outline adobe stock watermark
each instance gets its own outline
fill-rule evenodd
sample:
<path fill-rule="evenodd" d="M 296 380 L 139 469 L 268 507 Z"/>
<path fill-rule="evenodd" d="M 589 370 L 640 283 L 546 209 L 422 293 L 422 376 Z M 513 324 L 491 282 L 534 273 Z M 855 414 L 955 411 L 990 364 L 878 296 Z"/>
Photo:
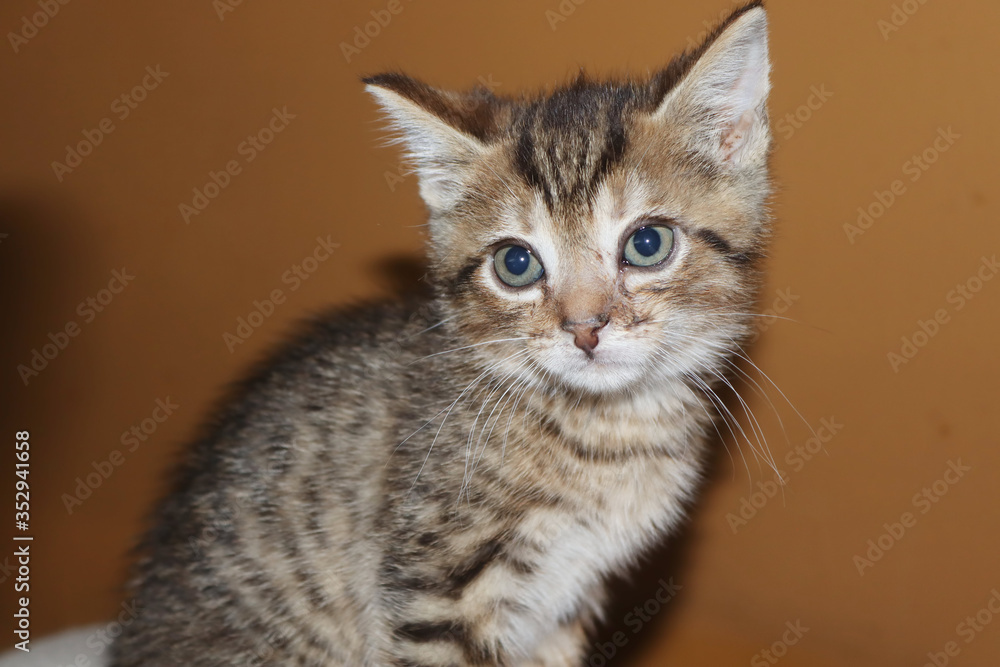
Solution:
<path fill-rule="evenodd" d="M 623 617 L 623 622 L 629 629 L 634 637 L 661 612 L 664 607 L 674 599 L 683 587 L 675 583 L 671 577 L 668 582 L 662 579 L 658 581 L 659 586 L 653 594 L 642 605 L 637 605 Z M 606 667 L 622 648 L 628 645 L 631 637 L 623 631 L 616 631 L 609 642 L 595 642 L 592 650 L 585 663 L 586 667 Z"/>
<path fill-rule="evenodd" d="M 386 170 L 382 175 L 390 192 L 394 193 L 398 185 L 406 181 L 414 172 L 411 166 L 404 160 L 399 163 L 395 171 Z"/>
<path fill-rule="evenodd" d="M 84 643 L 89 651 L 88 653 L 78 653 L 72 663 L 70 663 L 65 667 L 95 667 L 106 664 L 106 659 L 92 660 L 101 656 L 110 648 L 114 641 L 123 633 L 124 629 L 138 619 L 142 611 L 135 599 L 121 603 L 121 610 L 117 615 L 114 620 L 108 623 L 88 636 Z"/>
<path fill-rule="evenodd" d="M 218 18 L 221 22 L 225 20 L 227 14 L 234 12 L 239 7 L 243 4 L 243 0 L 212 0 L 212 7 L 215 11 Z"/>
<path fill-rule="evenodd" d="M 947 467 L 941 477 L 930 485 L 925 487 L 911 498 L 911 504 L 918 514 L 908 511 L 902 513 L 894 523 L 883 523 L 883 532 L 875 538 L 867 540 L 865 553 L 855 555 L 852 560 L 860 576 L 864 576 L 866 570 L 882 559 L 917 523 L 920 516 L 929 513 L 934 507 L 948 493 L 951 488 L 964 478 L 966 474 L 972 470 L 971 466 L 963 465 L 960 458 L 947 461 Z"/>
<path fill-rule="evenodd" d="M 776 295 L 770 306 L 759 313 L 758 317 L 754 318 L 753 332 L 748 339 L 748 343 L 752 343 L 758 340 L 760 336 L 772 327 L 775 322 L 788 312 L 802 297 L 793 293 L 790 287 L 777 290 Z"/>
<path fill-rule="evenodd" d="M 875 222 L 882 218 L 898 199 L 908 192 L 907 182 L 902 179 L 895 179 L 886 191 L 874 191 L 874 200 L 869 205 L 858 208 L 858 217 L 855 224 L 845 223 L 843 227 L 849 243 L 853 245 L 857 238 L 861 236 L 873 226 Z M 962 137 L 949 126 L 947 129 L 939 127 L 937 136 L 930 145 L 919 154 L 915 154 L 901 166 L 901 170 L 910 183 L 915 183 Z"/>
<path fill-rule="evenodd" d="M 993 588 L 990 592 L 990 596 L 979 610 L 973 615 L 966 616 L 955 628 L 955 633 L 963 642 L 966 646 L 972 643 L 1000 613 L 1000 590 Z M 927 660 L 922 667 L 945 667 L 950 664 L 951 660 L 961 654 L 963 647 L 955 639 L 945 643 L 940 651 L 932 651 L 927 653 Z"/>
<path fill-rule="evenodd" d="M 731 6 L 720 11 L 715 20 L 703 20 L 702 23 L 704 29 L 697 35 L 688 38 L 686 45 L 687 51 L 692 51 L 698 48 L 715 30 L 718 25 L 732 14 L 733 11 L 740 8 L 747 3 L 743 0 L 732 0 Z"/>
<path fill-rule="evenodd" d="M 776 131 L 782 135 L 782 139 L 787 140 L 791 139 L 797 131 L 813 118 L 814 114 L 822 108 L 835 94 L 829 90 L 825 84 L 811 86 L 810 93 L 805 102 L 792 111 L 786 114 L 778 120 L 775 126 Z"/>
<path fill-rule="evenodd" d="M 192 188 L 193 197 L 189 203 L 182 202 L 178 206 L 179 213 L 185 224 L 189 224 L 192 218 L 201 214 L 231 183 L 233 178 L 242 173 L 244 166 L 250 164 L 275 140 L 276 136 L 285 130 L 296 115 L 288 112 L 286 105 L 280 110 L 276 107 L 272 109 L 271 115 L 265 125 L 256 132 L 246 137 L 236 148 L 236 154 L 243 158 L 242 162 L 236 158 L 228 160 L 220 171 L 209 170 L 208 179 L 203 186 Z"/>
<path fill-rule="evenodd" d="M 760 651 L 751 658 L 750 663 L 751 667 L 766 667 L 777 664 L 783 657 L 787 655 L 790 648 L 798 644 L 810 629 L 802 624 L 801 619 L 797 619 L 794 623 L 786 620 L 785 629 L 780 638 L 769 647 Z"/>
<path fill-rule="evenodd" d="M 18 31 L 11 31 L 7 33 L 8 40 L 15 54 L 19 53 L 20 49 L 38 34 L 60 11 L 63 6 L 69 4 L 70 0 L 37 0 L 36 4 L 40 9 L 29 15 L 22 16 Z"/>
<path fill-rule="evenodd" d="M 93 128 L 81 130 L 83 138 L 73 145 L 65 145 L 66 152 L 62 162 L 52 161 L 51 167 L 58 182 L 62 182 L 67 174 L 71 173 L 83 163 L 84 158 L 92 154 L 96 148 L 102 144 L 106 136 L 118 129 L 112 117 L 106 115 Z M 110 105 L 110 112 L 120 121 L 125 121 L 138 106 L 154 90 L 169 76 L 169 72 L 163 72 L 160 65 L 145 67 L 145 75 L 140 82 L 114 99 Z"/>
<path fill-rule="evenodd" d="M 947 306 L 939 308 L 927 320 L 919 319 L 913 333 L 901 337 L 901 344 L 898 350 L 890 351 L 887 355 L 887 360 L 894 373 L 899 373 L 900 369 L 914 359 L 940 332 L 942 327 L 952 321 L 952 314 L 961 311 L 1000 271 L 1000 264 L 995 254 L 990 257 L 983 256 L 977 269 L 968 279 L 955 285 L 945 296 Z"/>
<path fill-rule="evenodd" d="M 157 398 L 154 402 L 154 407 L 150 415 L 121 434 L 120 441 L 124 450 L 115 449 L 108 453 L 106 458 L 91 463 L 92 470 L 82 477 L 78 477 L 74 480 L 76 484 L 72 493 L 63 493 L 61 499 L 69 516 L 77 509 L 125 463 L 126 456 L 138 450 L 180 406 L 168 396 L 163 399 Z"/>
<path fill-rule="evenodd" d="M 406 4 L 401 0 L 389 0 L 381 9 L 374 9 L 369 12 L 373 19 L 361 25 L 357 25 L 353 28 L 351 41 L 341 41 L 339 46 L 348 64 L 371 44 L 372 40 L 377 39 L 391 23 L 395 17 L 401 14 L 412 0 L 406 0 Z"/>
<path fill-rule="evenodd" d="M 47 336 L 49 341 L 31 350 L 29 363 L 19 364 L 16 369 L 24 385 L 28 386 L 31 380 L 39 376 L 69 345 L 72 339 L 82 332 L 82 324 L 75 319 L 71 319 L 53 334 L 50 330 Z M 105 309 L 136 277 L 128 273 L 127 267 L 111 271 L 111 278 L 107 287 L 100 290 L 95 294 L 86 298 L 79 303 L 76 310 L 84 325 L 92 323 Z"/>
<path fill-rule="evenodd" d="M 556 31 L 561 23 L 566 22 L 571 15 L 574 14 L 578 7 L 584 4 L 587 0 L 561 0 L 555 9 L 550 9 L 546 10 L 544 15 L 552 31 Z"/>
<path fill-rule="evenodd" d="M 890 14 L 888 19 L 880 19 L 875 23 L 884 41 L 888 41 L 892 34 L 899 31 L 929 0 L 905 0 L 901 3 L 892 5 Z"/>
<path fill-rule="evenodd" d="M 0 564 L 0 584 L 6 583 L 8 579 L 15 574 L 17 574 L 18 568 L 16 564 L 11 564 L 9 556 L 5 556 L 2 564 Z"/>
<path fill-rule="evenodd" d="M 227 331 L 222 334 L 223 341 L 231 355 L 238 346 L 246 342 L 275 312 L 278 306 L 283 305 L 287 299 L 287 293 L 279 287 L 269 291 L 268 297 L 262 301 L 253 300 L 253 308 L 246 317 L 241 316 L 236 319 L 236 327 L 233 333 Z M 341 247 L 330 240 L 330 234 L 325 238 L 317 237 L 316 244 L 311 253 L 285 271 L 281 275 L 281 284 L 288 286 L 288 293 L 294 293 L 317 271 L 321 264 L 329 259 L 335 249 Z"/>
<path fill-rule="evenodd" d="M 778 493 L 781 486 L 788 484 L 791 476 L 780 468 L 773 480 L 758 482 L 756 491 L 746 496 L 741 497 L 738 509 L 734 512 L 729 512 L 724 516 L 727 524 L 734 535 L 756 517 Z M 835 417 L 820 419 L 820 424 L 815 430 L 815 434 L 800 445 L 795 446 L 791 451 L 787 452 L 783 460 L 795 473 L 799 473 L 821 452 L 826 452 L 825 445 L 831 442 L 843 429 L 844 425 L 837 422 Z"/>

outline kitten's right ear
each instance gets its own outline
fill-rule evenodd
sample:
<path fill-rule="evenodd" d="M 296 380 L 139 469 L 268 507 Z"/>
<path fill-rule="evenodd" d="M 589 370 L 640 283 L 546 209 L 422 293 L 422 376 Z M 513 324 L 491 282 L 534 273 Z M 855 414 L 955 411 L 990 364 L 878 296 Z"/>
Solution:
<path fill-rule="evenodd" d="M 690 57 L 694 62 L 661 102 L 655 115 L 664 120 L 671 119 L 691 129 L 689 137 L 690 148 L 727 167 L 760 166 L 766 159 L 770 144 L 770 132 L 766 105 L 770 89 L 770 62 L 768 52 L 768 25 L 767 16 L 760 0 L 756 0 L 735 11 Z"/>
<path fill-rule="evenodd" d="M 408 157 L 414 166 L 419 178 L 421 196 L 432 211 L 444 210 L 454 203 L 467 178 L 470 166 L 487 150 L 485 141 L 492 126 L 492 95 L 482 90 L 464 94 L 442 91 L 399 73 L 388 73 L 365 78 L 366 90 L 374 96 L 398 133 L 394 140 L 405 145 Z"/>

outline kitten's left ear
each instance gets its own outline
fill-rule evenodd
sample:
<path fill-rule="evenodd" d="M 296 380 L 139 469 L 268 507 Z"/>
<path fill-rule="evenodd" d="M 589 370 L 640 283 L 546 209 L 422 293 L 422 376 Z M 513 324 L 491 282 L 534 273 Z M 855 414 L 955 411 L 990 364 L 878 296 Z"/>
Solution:
<path fill-rule="evenodd" d="M 374 96 L 391 120 L 414 165 L 420 181 L 420 194 L 432 212 L 446 209 L 455 201 L 466 180 L 469 166 L 486 151 L 486 140 L 493 127 L 495 98 L 484 88 L 462 94 L 439 90 L 402 74 L 390 73 L 365 78 L 366 90 Z"/>
<path fill-rule="evenodd" d="M 747 165 L 759 165 L 766 159 L 770 143 L 770 133 L 766 106 L 770 87 L 770 62 L 768 53 L 767 16 L 760 2 L 755 2 L 735 12 L 693 56 L 697 59 L 661 102 L 655 114 L 665 122 L 678 122 L 688 130 L 690 147 L 725 167 L 738 168 Z"/>

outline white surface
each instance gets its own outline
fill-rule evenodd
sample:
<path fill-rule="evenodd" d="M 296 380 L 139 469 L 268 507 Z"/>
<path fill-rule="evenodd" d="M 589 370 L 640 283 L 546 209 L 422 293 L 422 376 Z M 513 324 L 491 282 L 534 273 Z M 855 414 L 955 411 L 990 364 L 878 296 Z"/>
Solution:
<path fill-rule="evenodd" d="M 15 649 L 10 650 L 0 655 L 0 667 L 105 667 L 109 646 L 105 639 L 107 626 L 93 626 L 67 631 L 38 640 L 32 639 L 29 644 L 30 652 L 25 652 Z"/>

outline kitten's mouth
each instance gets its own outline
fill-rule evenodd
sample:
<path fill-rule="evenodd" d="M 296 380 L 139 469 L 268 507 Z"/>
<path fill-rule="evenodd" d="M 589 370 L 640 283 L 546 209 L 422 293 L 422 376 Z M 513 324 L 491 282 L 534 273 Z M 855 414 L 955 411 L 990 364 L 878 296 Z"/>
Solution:
<path fill-rule="evenodd" d="M 637 381 L 641 375 L 637 367 L 627 359 L 620 356 L 613 350 L 603 350 L 599 348 L 588 353 L 575 349 L 576 354 L 570 354 L 550 368 L 554 376 L 571 387 L 595 394 L 602 394 L 619 391 Z"/>
<path fill-rule="evenodd" d="M 582 349 L 577 359 L 581 359 L 586 368 L 607 367 L 618 365 L 614 353 L 608 349 Z"/>

